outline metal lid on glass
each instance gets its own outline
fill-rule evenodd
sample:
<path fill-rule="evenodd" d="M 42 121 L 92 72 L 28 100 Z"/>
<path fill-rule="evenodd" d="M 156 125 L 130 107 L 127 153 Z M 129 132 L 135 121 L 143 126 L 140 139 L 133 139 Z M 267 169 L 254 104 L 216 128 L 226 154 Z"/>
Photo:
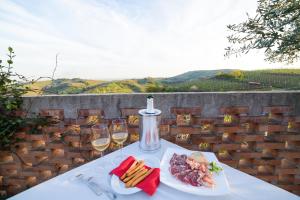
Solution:
<path fill-rule="evenodd" d="M 140 109 L 138 113 L 143 116 L 156 116 L 161 114 L 161 110 L 155 109 L 152 110 L 154 111 L 150 113 L 146 111 L 148 110 L 146 109 Z"/>

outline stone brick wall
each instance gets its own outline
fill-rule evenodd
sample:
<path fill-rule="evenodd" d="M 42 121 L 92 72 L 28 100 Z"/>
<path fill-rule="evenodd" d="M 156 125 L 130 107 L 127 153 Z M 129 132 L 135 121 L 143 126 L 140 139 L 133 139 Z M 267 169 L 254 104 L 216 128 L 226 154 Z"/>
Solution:
<path fill-rule="evenodd" d="M 221 161 L 233 167 L 299 195 L 300 183 L 300 92 L 272 92 L 266 93 L 256 92 L 254 93 L 186 93 L 154 94 L 155 106 L 162 110 L 163 114 L 160 130 L 161 137 L 189 149 L 215 152 Z M 58 96 L 24 97 L 24 110 L 30 114 L 34 112 L 43 117 L 55 119 L 56 123 L 50 126 L 40 128 L 40 134 L 28 134 L 25 129 L 15 135 L 22 140 L 11 146 L 11 150 L 0 152 L 0 192 L 2 196 L 15 194 L 93 159 L 98 157 L 99 153 L 93 150 L 90 144 L 91 124 L 102 122 L 110 124 L 111 119 L 120 117 L 127 119 L 130 133 L 126 145 L 139 140 L 139 122 L 137 111 L 145 106 L 145 99 L 148 94 L 117 94 L 115 95 L 88 95 Z M 116 146 L 112 143 L 106 153 L 116 150 Z"/>

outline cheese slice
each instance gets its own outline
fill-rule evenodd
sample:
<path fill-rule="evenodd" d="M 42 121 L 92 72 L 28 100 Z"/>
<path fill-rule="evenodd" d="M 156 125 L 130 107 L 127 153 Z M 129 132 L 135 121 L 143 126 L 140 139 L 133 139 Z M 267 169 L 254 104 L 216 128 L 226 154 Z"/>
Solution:
<path fill-rule="evenodd" d="M 192 158 L 196 161 L 200 163 L 208 163 L 208 162 L 204 155 L 202 154 L 204 153 L 199 152 L 196 152 L 192 153 L 190 157 Z"/>

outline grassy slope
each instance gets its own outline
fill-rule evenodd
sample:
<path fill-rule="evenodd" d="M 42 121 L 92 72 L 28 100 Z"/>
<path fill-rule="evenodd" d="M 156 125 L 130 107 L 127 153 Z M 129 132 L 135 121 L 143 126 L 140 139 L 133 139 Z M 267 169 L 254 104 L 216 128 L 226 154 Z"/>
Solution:
<path fill-rule="evenodd" d="M 209 78 L 214 76 L 219 73 L 224 72 L 222 73 L 227 73 L 233 70 L 229 69 L 221 69 L 219 70 L 204 70 L 190 71 L 179 75 L 161 80 L 162 83 L 167 83 L 165 84 L 172 83 L 177 83 L 181 82 L 190 81 L 196 80 L 202 78 Z"/>
<path fill-rule="evenodd" d="M 243 71 L 245 77 L 241 80 L 231 80 L 211 78 L 209 79 L 200 79 L 189 82 L 182 83 L 178 84 L 170 90 L 181 91 L 231 91 L 238 90 L 236 91 L 243 90 L 274 90 L 278 89 L 289 90 L 300 90 L 300 69 L 282 69 L 280 70 L 265 70 Z M 252 81 L 258 84 L 258 85 L 251 84 Z"/>
<path fill-rule="evenodd" d="M 245 76 L 243 80 L 235 80 L 217 79 L 214 77 L 220 70 L 204 70 L 189 72 L 173 77 L 162 79 L 149 78 L 139 79 L 132 79 L 116 81 L 87 80 L 81 79 L 56 79 L 52 85 L 50 81 L 40 81 L 31 86 L 33 88 L 40 92 L 38 93 L 29 92 L 28 95 L 43 94 L 68 94 L 91 93 L 121 93 L 144 92 L 149 91 L 155 92 L 164 91 L 168 92 L 177 91 L 217 91 L 250 90 L 294 89 L 299 90 L 300 88 L 300 69 L 275 69 L 271 70 L 265 70 L 243 71 Z M 255 82 L 260 84 L 258 85 L 250 84 L 249 82 Z M 221 72 L 229 72 L 232 70 L 224 70 Z M 151 91 L 151 87 L 155 89 Z"/>

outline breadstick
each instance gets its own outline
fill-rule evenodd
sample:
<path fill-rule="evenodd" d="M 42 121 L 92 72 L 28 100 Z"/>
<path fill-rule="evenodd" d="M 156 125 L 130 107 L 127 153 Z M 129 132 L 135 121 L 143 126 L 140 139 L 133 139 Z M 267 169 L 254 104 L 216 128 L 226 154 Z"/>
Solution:
<path fill-rule="evenodd" d="M 129 176 L 127 176 L 124 180 L 123 178 L 123 182 L 127 183 L 125 182 L 127 182 L 134 177 L 145 168 L 142 168 L 140 169 L 133 174 Z"/>
<path fill-rule="evenodd" d="M 135 173 L 138 169 L 141 169 L 137 167 L 141 166 L 140 165 L 142 161 L 137 161 L 136 165 L 133 166 L 130 170 L 125 173 L 125 178 L 130 176 Z"/>
<path fill-rule="evenodd" d="M 126 174 L 132 170 L 135 166 L 137 163 L 136 159 L 132 164 L 127 170 L 121 177 L 121 181 L 122 180 L 126 177 Z"/>
<path fill-rule="evenodd" d="M 133 170 L 139 165 L 141 161 L 136 161 L 134 166 L 130 167 L 131 168 L 127 170 L 126 175 Z"/>
<path fill-rule="evenodd" d="M 127 173 L 127 176 L 129 176 L 133 174 L 140 169 L 144 167 L 144 161 L 139 161 L 139 162 L 131 171 Z"/>
<path fill-rule="evenodd" d="M 125 184 L 126 187 L 130 187 L 133 182 L 140 177 L 147 173 L 148 169 L 145 168 L 134 177 Z"/>
<path fill-rule="evenodd" d="M 147 173 L 141 176 L 134 181 L 132 182 L 131 186 L 134 187 L 140 182 L 143 180 L 149 175 L 153 172 L 154 168 L 152 168 L 148 171 L 147 172 Z"/>

